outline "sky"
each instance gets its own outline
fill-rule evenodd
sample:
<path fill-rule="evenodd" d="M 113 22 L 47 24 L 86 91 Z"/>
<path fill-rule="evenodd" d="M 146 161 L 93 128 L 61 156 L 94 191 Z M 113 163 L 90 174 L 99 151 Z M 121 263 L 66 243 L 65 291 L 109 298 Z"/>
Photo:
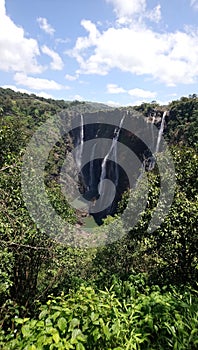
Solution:
<path fill-rule="evenodd" d="M 198 92 L 198 0 L 49 0 L 0 0 L 0 86 L 49 98 L 69 100 L 83 100 L 101 102 L 116 106 L 123 105 L 135 105 L 145 102 L 156 101 L 161 104 Z"/>

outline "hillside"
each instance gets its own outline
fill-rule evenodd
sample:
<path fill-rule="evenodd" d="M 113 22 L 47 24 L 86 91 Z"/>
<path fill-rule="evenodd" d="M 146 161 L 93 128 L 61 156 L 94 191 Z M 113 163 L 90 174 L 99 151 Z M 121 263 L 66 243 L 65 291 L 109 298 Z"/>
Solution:
<path fill-rule="evenodd" d="M 83 102 L 75 100 L 76 101 L 69 101 L 49 99 L 37 96 L 33 94 L 29 95 L 25 93 L 16 92 L 10 89 L 6 89 L 0 88 L 0 99 L 1 113 L 6 113 L 4 114 L 12 113 L 16 114 L 21 112 L 21 113 L 26 115 L 26 116 L 30 115 L 33 117 L 41 117 L 42 114 L 45 115 L 48 113 L 54 114 L 66 109 L 69 110 L 75 111 L 79 113 L 92 112 L 99 110 L 109 110 L 113 108 L 102 103 L 83 101 Z"/>
<path fill-rule="evenodd" d="M 197 280 L 198 276 L 198 238 L 197 234 L 198 204 L 197 197 L 198 179 L 197 175 L 198 99 L 196 95 L 181 98 L 164 107 L 154 103 L 115 109 L 99 103 L 47 99 L 0 88 L 0 348 L 4 350 L 29 350 L 71 349 L 82 350 L 129 349 L 196 350 L 198 342 L 197 324 L 198 318 Z M 99 227 L 89 214 L 79 211 L 65 194 L 67 189 L 71 192 L 77 188 L 77 194 L 86 194 L 90 207 L 95 207 L 99 195 L 92 191 L 92 187 L 99 191 L 101 179 L 114 179 L 117 198 L 115 210 L 100 218 Z M 61 112 L 70 122 L 75 115 L 80 123 L 71 133 L 54 140 L 54 133 L 39 127 Z M 154 146 L 162 130 L 169 145 L 171 163 L 166 152 L 159 151 L 145 158 L 145 154 L 148 150 L 141 138 L 143 130 L 142 124 L 152 131 L 157 125 Z M 139 112 L 144 116 L 144 124 L 137 122 L 139 138 L 124 128 L 124 115 L 134 119 Z M 127 178 L 134 170 L 133 158 L 129 159 L 126 147 L 139 159 L 134 187 L 128 185 Z M 125 145 L 120 154 L 127 165 L 128 172 L 117 166 L 118 142 Z M 110 141 L 102 157 L 94 157 L 97 149 L 104 151 L 104 142 L 97 147 L 96 141 L 103 137 Z M 86 142 L 94 139 L 86 154 L 91 156 L 81 170 L 83 152 Z M 160 223 L 153 232 L 148 229 L 157 207 Z M 41 130 L 41 140 L 36 136 L 27 156 L 27 148 L 30 140 L 37 130 Z M 172 184 L 171 170 L 174 170 L 174 187 L 170 204 L 167 195 Z M 96 126 L 92 123 L 83 124 L 87 117 L 100 118 Z M 105 123 L 107 118 L 120 121 L 116 126 Z M 150 158 L 154 162 L 146 169 L 145 163 Z M 113 194 L 108 181 L 105 192 Z M 77 144 L 78 153 L 73 158 L 72 151 Z M 111 152 L 113 159 L 108 163 L 107 157 Z M 72 168 L 72 158 L 76 160 L 76 166 Z M 67 175 L 67 169 L 71 170 L 69 182 Z M 131 224 L 133 218 L 138 218 L 137 223 Z M 30 192 L 23 191 L 27 184 Z M 51 150 L 46 154 L 49 144 Z M 160 170 L 159 163 L 164 165 Z"/>
<path fill-rule="evenodd" d="M 29 95 L 24 93 L 16 92 L 10 89 L 6 89 L 0 88 L 0 115 L 8 116 L 18 116 L 30 124 L 31 128 L 45 121 L 48 116 L 58 113 L 64 110 L 68 112 L 85 113 L 95 112 L 100 110 L 103 111 L 113 110 L 113 107 L 101 103 L 85 101 L 70 101 L 47 99 L 33 95 Z M 163 111 L 166 109 L 169 111 L 170 119 L 166 129 L 167 140 L 172 144 L 190 145 L 188 146 L 197 148 L 198 138 L 198 98 L 196 94 L 193 94 L 188 97 L 181 97 L 181 99 L 173 101 L 166 106 L 161 106 L 156 103 L 143 103 L 139 106 L 127 107 L 128 111 L 132 110 L 136 110 L 147 117 L 156 111 Z M 126 107 L 120 107 L 119 109 L 121 110 Z"/>

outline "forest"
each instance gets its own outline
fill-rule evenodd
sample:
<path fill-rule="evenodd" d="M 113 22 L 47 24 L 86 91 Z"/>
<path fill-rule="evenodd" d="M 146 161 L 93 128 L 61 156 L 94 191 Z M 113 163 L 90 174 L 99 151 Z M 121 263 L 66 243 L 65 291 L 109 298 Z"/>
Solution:
<path fill-rule="evenodd" d="M 166 106 L 161 106 L 155 101 L 127 108 L 132 117 L 136 112 L 147 120 L 154 115 L 160 116 L 167 110 L 168 114 L 164 129 L 164 138 L 168 145 L 174 162 L 176 183 L 171 207 L 163 222 L 155 231 L 149 233 L 147 229 L 159 197 L 160 181 L 159 170 L 156 163 L 146 174 L 149 188 L 146 206 L 136 224 L 126 232 L 121 220 L 122 214 L 127 207 L 126 221 L 130 213 L 129 197 L 131 189 L 126 187 L 119 196 L 116 210 L 102 219 L 102 225 L 95 225 L 93 229 L 98 239 L 105 232 L 107 237 L 118 237 L 108 244 L 90 247 L 65 244 L 55 239 L 38 227 L 30 215 L 23 196 L 21 181 L 21 172 L 25 150 L 34 133 L 52 116 L 65 113 L 72 118 L 74 113 L 81 115 L 96 113 L 122 113 L 126 108 L 121 107 L 115 112 L 113 108 L 99 103 L 47 99 L 6 89 L 0 88 L 0 350 L 51 350 L 55 349 L 96 350 L 142 350 L 153 349 L 196 350 L 198 346 L 198 238 L 197 234 L 198 210 L 197 192 L 198 184 L 197 168 L 198 124 L 198 96 L 194 94 L 172 101 Z M 84 219 L 78 210 L 71 206 L 60 189 L 60 169 L 66 156 L 71 150 L 72 146 L 67 136 L 63 136 L 50 152 L 45 169 L 45 188 L 48 198 L 59 216 L 77 230 L 83 226 Z M 165 182 L 169 182 L 168 164 L 164 171 Z M 138 199 L 141 195 L 141 188 L 136 193 Z M 125 133 L 119 135 L 124 141 Z M 167 156 L 159 152 L 161 158 Z"/>

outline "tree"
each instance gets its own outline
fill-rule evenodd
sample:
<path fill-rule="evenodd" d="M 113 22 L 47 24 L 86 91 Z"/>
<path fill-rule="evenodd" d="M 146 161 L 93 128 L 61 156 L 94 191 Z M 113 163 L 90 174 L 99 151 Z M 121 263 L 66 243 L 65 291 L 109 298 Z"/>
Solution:
<path fill-rule="evenodd" d="M 198 275 L 198 259 L 197 261 L 198 251 L 197 224 L 198 214 L 197 195 L 194 188 L 197 178 L 195 173 L 197 161 L 197 155 L 187 148 L 181 149 L 174 147 L 173 151 L 176 170 L 176 179 L 177 183 L 173 202 L 168 214 L 163 222 L 157 230 L 152 233 L 148 233 L 147 229 L 152 216 L 153 210 L 158 203 L 158 199 L 160 187 L 160 178 L 157 169 L 147 174 L 149 181 L 149 190 L 146 209 L 142 213 L 141 217 L 134 227 L 130 230 L 131 214 L 134 210 L 134 206 L 138 210 L 137 205 L 141 205 L 142 193 L 141 189 L 133 199 L 126 204 L 129 198 L 125 195 L 124 202 L 121 206 L 125 211 L 125 220 L 124 224 L 116 223 L 116 218 L 107 221 L 107 235 L 116 236 L 116 229 L 118 235 L 122 233 L 122 237 L 112 244 L 98 250 L 95 260 L 95 264 L 98 275 L 98 282 L 100 286 L 104 286 L 113 275 L 125 280 L 133 271 L 140 272 L 145 272 L 149 274 L 151 283 L 155 283 L 157 279 L 159 284 L 185 284 L 189 283 L 195 285 Z M 166 173 L 167 185 L 169 181 L 169 171 L 167 167 Z M 165 201 L 161 208 L 162 215 L 167 202 Z"/>

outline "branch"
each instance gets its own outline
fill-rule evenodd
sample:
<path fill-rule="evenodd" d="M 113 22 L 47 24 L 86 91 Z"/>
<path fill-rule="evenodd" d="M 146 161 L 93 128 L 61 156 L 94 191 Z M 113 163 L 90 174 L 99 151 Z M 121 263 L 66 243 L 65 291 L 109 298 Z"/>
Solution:
<path fill-rule="evenodd" d="M 50 247 L 47 248 L 43 247 L 32 246 L 27 244 L 21 244 L 13 242 L 8 241 L 0 240 L 0 242 L 8 245 L 13 246 L 21 247 L 37 250 L 49 250 L 53 247 L 48 248 Z"/>
<path fill-rule="evenodd" d="M 15 163 L 11 165 L 8 165 L 0 169 L 0 173 L 1 172 L 7 169 L 15 167 L 17 164 Z"/>

